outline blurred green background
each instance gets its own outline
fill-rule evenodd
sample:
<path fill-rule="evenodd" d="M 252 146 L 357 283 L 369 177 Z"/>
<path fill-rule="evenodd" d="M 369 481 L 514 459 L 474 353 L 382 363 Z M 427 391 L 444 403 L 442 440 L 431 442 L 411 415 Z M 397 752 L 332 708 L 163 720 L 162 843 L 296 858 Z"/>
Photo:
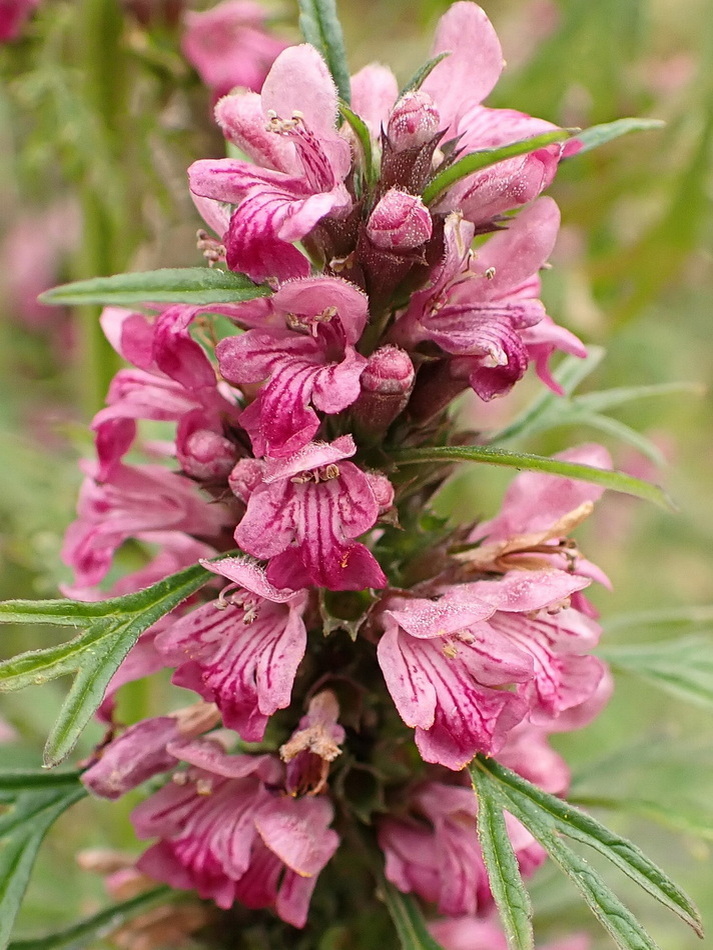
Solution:
<path fill-rule="evenodd" d="M 675 515 L 623 496 L 608 496 L 580 535 L 582 548 L 610 575 L 615 589 L 595 592 L 610 644 L 648 642 L 701 632 L 700 672 L 712 679 L 713 600 L 713 406 L 705 388 L 713 375 L 711 326 L 713 222 L 713 2 L 703 0 L 483 0 L 503 42 L 508 67 L 488 104 L 517 108 L 566 126 L 586 126 L 627 116 L 664 118 L 666 129 L 627 137 L 564 165 L 551 192 L 562 207 L 563 225 L 551 270 L 545 274 L 545 298 L 553 318 L 608 353 L 580 390 L 679 382 L 700 384 L 698 389 L 643 398 L 613 411 L 611 416 L 650 437 L 669 463 L 658 470 L 632 446 L 585 426 L 564 426 L 509 446 L 548 454 L 592 438 L 610 446 L 618 466 L 665 484 L 681 509 Z M 75 461 L 92 450 L 87 424 L 117 366 L 96 330 L 96 312 L 37 311 L 28 300 L 53 282 L 121 270 L 198 264 L 194 232 L 200 224 L 185 187 L 185 167 L 196 158 L 221 155 L 222 141 L 210 121 L 210 97 L 180 55 L 177 28 L 161 22 L 141 28 L 115 0 L 45 0 L 22 40 L 0 50 L 0 290 L 0 597 L 51 597 L 68 574 L 58 558 L 63 530 L 72 517 L 79 477 Z M 574 792 L 583 796 L 619 796 L 659 803 L 665 821 L 689 828 L 681 835 L 639 816 L 601 812 L 601 817 L 632 837 L 698 900 L 713 934 L 713 721 L 710 711 L 694 708 L 622 673 L 611 705 L 588 730 L 557 739 L 575 774 Z M 21 932 L 34 933 L 71 921 L 105 903 L 100 880 L 75 868 L 74 853 L 91 845 L 131 846 L 127 803 L 109 806 L 84 802 L 64 816 L 46 842 L 20 923 Z M 352 70 L 376 58 L 406 79 L 427 56 L 433 24 L 449 4 L 440 0 L 340 0 Z M 21 739 L 0 744 L 0 765 L 35 765 L 63 688 L 62 682 L 2 699 L 2 716 Z M 566 885 L 548 870 L 534 884 L 541 934 L 582 928 L 594 934 L 596 949 L 611 946 Z M 485 467 L 456 476 L 438 501 L 442 511 L 491 516 L 510 476 Z M 665 950 L 685 950 L 701 945 L 676 919 L 606 871 Z M 471 426 L 500 429 L 541 390 L 531 379 L 493 407 L 462 406 Z M 3 630 L 2 656 L 48 642 L 48 631 Z M 160 710 L 164 686 L 152 691 L 138 686 L 127 700 L 130 718 Z M 296 9 L 272 7 L 279 31 L 296 41 Z M 87 734 L 84 752 L 100 735 Z"/>

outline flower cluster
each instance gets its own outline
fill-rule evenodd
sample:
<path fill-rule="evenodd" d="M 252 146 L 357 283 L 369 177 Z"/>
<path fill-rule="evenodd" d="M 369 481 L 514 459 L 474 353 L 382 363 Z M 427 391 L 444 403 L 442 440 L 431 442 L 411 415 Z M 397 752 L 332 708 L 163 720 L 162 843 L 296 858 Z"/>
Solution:
<path fill-rule="evenodd" d="M 495 518 L 451 530 L 422 514 L 449 471 L 440 464 L 396 468 L 394 450 L 459 440 L 445 410 L 468 387 L 483 401 L 508 393 L 532 362 L 543 382 L 556 390 L 547 362 L 555 349 L 584 356 L 582 344 L 544 312 L 538 274 L 554 247 L 559 210 L 542 192 L 552 180 L 565 149 L 559 141 L 472 172 L 424 202 L 428 185 L 458 158 L 555 129 L 542 119 L 482 105 L 504 65 L 499 41 L 480 7 L 458 1 L 440 21 L 432 54 L 447 53 L 419 85 L 400 95 L 389 69 L 369 65 L 351 79 L 351 107 L 370 139 L 368 149 L 349 123 L 337 125 L 338 93 L 321 55 L 307 44 L 279 54 L 259 93 L 243 90 L 219 99 L 215 113 L 224 135 L 249 158 L 198 161 L 189 170 L 191 193 L 214 235 L 199 242 L 212 264 L 248 275 L 258 286 L 252 299 L 211 306 L 172 305 L 151 315 L 110 307 L 101 318 L 107 337 L 125 361 L 94 424 L 98 459 L 88 467 L 77 520 L 68 532 L 63 555 L 76 574 L 70 593 L 91 599 L 129 539 L 154 553 L 143 568 L 112 591 L 135 590 L 199 559 L 216 579 L 145 633 L 111 683 L 101 714 L 112 722 L 114 693 L 123 683 L 166 666 L 174 683 L 200 696 L 199 705 L 132 725 L 100 749 L 83 782 L 97 794 L 113 798 L 157 775 L 173 777 L 133 812 L 138 837 L 159 839 L 139 860 L 141 870 L 178 888 L 194 889 L 220 906 L 272 907 L 283 920 L 302 927 L 315 881 L 366 806 L 353 797 L 351 775 L 369 776 L 374 788 L 369 812 L 389 881 L 463 923 L 434 923 L 446 945 L 459 946 L 458 928 L 495 947 L 487 916 L 493 906 L 476 831 L 478 805 L 462 771 L 478 752 L 490 755 L 555 794 L 567 789 L 568 769 L 547 744 L 549 734 L 585 725 L 608 699 L 607 668 L 591 654 L 600 631 L 583 590 L 606 577 L 582 556 L 569 534 L 590 512 L 601 491 L 588 483 L 539 474 L 518 475 Z M 535 870 L 545 852 L 514 819 L 507 825 L 523 874 Z M 566 453 L 565 459 L 607 468 L 607 452 L 591 444 Z M 160 423 L 171 439 L 145 441 L 141 424 Z M 133 462 L 140 446 L 150 461 Z"/>

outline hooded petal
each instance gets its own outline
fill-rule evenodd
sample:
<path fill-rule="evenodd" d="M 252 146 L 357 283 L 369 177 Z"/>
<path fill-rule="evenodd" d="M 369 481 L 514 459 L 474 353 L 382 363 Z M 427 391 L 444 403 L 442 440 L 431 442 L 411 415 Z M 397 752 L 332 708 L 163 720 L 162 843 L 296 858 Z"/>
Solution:
<path fill-rule="evenodd" d="M 497 82 L 504 64 L 502 50 L 496 33 L 486 14 L 477 4 L 470 2 L 458 2 L 453 4 L 439 21 L 432 49 L 432 56 L 448 51 L 448 56 L 438 64 L 424 82 L 422 87 L 436 102 L 444 126 L 451 126 L 467 108 L 482 101 L 491 91 Z"/>
<path fill-rule="evenodd" d="M 351 107 L 365 122 L 372 136 L 378 140 L 382 126 L 386 125 L 391 111 L 398 97 L 398 84 L 395 76 L 389 68 L 377 63 L 371 63 L 364 67 L 351 78 Z"/>

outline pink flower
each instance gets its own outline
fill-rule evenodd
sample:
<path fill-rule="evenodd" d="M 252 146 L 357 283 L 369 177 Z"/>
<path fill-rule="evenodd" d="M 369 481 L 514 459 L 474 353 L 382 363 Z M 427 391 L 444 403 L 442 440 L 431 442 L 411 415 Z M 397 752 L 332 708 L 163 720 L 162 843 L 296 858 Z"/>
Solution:
<path fill-rule="evenodd" d="M 219 600 L 206 603 L 167 626 L 156 638 L 155 645 L 167 665 L 178 665 L 172 682 L 197 691 L 205 700 L 217 703 L 226 726 L 236 730 L 245 741 L 261 741 L 268 719 L 277 710 L 289 705 L 296 671 L 306 648 L 306 629 L 302 618 L 307 602 L 306 593 L 275 589 L 266 579 L 262 570 L 246 559 L 232 557 L 213 562 L 202 562 L 206 568 L 232 581 Z"/>
<path fill-rule="evenodd" d="M 446 139 L 457 139 L 460 154 L 500 146 L 556 128 L 553 124 L 512 110 L 487 109 L 479 105 L 496 85 L 504 63 L 500 42 L 484 11 L 472 2 L 459 2 L 453 4 L 439 22 L 432 50 L 433 56 L 448 50 L 450 55 L 437 65 L 422 85 L 422 91 L 432 97 L 439 111 Z M 552 182 L 562 150 L 561 144 L 553 144 L 527 155 L 507 160 L 464 178 L 439 199 L 436 206 L 439 211 L 458 210 L 470 221 L 482 226 L 506 210 L 528 203 Z"/>
<path fill-rule="evenodd" d="M 456 556 L 474 570 L 505 571 L 515 568 L 526 570 L 554 567 L 567 570 L 609 586 L 608 579 L 602 570 L 582 557 L 575 543 L 568 536 L 593 510 L 594 505 L 605 489 L 594 483 L 534 472 L 523 472 L 513 480 L 505 495 L 500 514 L 493 519 L 479 523 L 469 536 L 469 542 L 482 542 L 476 550 Z M 597 444 L 586 444 L 558 454 L 555 458 L 605 469 L 612 468 L 611 458 L 607 450 Z M 591 613 L 578 595 L 573 602 L 586 613 Z"/>
<path fill-rule="evenodd" d="M 129 466 L 117 463 L 108 481 L 96 482 L 97 467 L 87 463 L 84 468 L 87 475 L 80 491 L 77 520 L 70 525 L 66 533 L 62 555 L 64 562 L 75 569 L 74 586 L 83 587 L 99 583 L 108 571 L 115 552 L 129 538 L 153 532 L 177 531 L 209 538 L 219 534 L 231 514 L 203 498 L 193 483 L 157 465 Z"/>
<path fill-rule="evenodd" d="M 345 739 L 345 730 L 338 723 L 339 707 L 335 694 L 329 690 L 324 690 L 311 699 L 307 714 L 300 719 L 298 728 L 280 749 L 281 758 L 286 764 L 286 789 L 292 795 L 317 795 L 326 788 L 330 765 L 341 753 L 341 745 Z"/>
<path fill-rule="evenodd" d="M 225 755 L 215 743 L 203 741 L 172 746 L 175 756 L 190 764 L 188 771 L 177 773 L 181 782 L 167 785 L 134 810 L 132 818 L 138 838 L 161 838 L 139 859 L 138 866 L 141 871 L 178 889 L 195 889 L 203 899 L 210 899 L 226 910 L 238 901 L 250 908 L 273 907 L 282 919 L 298 928 L 304 926 L 316 879 L 339 845 L 336 833 L 328 828 L 333 816 L 332 806 L 324 797 L 294 799 L 279 792 L 283 766 L 271 756 Z"/>
<path fill-rule="evenodd" d="M 385 855 L 385 875 L 400 891 L 415 893 L 425 901 L 435 904 L 440 913 L 454 916 L 465 914 L 481 913 L 492 905 L 492 897 L 477 835 L 477 797 L 471 788 L 431 781 L 424 784 L 414 793 L 409 803 L 410 814 L 405 818 L 386 817 L 380 820 L 378 830 L 379 844 Z M 523 873 L 530 874 L 543 862 L 546 854 L 519 822 L 506 814 L 508 832 Z"/>
<path fill-rule="evenodd" d="M 18 38 L 28 19 L 39 4 L 41 0 L 0 0 L 0 42 L 8 42 Z"/>
<path fill-rule="evenodd" d="M 320 420 L 312 406 L 328 414 L 340 412 L 356 400 L 360 392 L 359 379 L 367 361 L 354 348 L 366 323 L 368 301 L 365 295 L 351 284 L 337 278 L 317 277 L 286 282 L 261 310 L 268 325 L 221 341 L 216 350 L 222 375 L 232 383 L 241 384 L 265 381 L 256 399 L 242 414 L 241 425 L 249 432 L 255 454 L 277 457 L 291 456 L 310 442 L 319 429 Z M 254 315 L 256 307 L 245 306 L 246 315 Z M 235 317 L 239 323 L 241 307 L 235 307 Z"/>
<path fill-rule="evenodd" d="M 549 718 L 583 702 L 596 691 L 604 666 L 595 658 L 582 655 L 598 641 L 598 627 L 575 610 L 559 610 L 560 603 L 588 584 L 588 579 L 553 570 L 537 572 L 511 572 L 501 580 L 455 585 L 445 589 L 440 599 L 387 599 L 382 621 L 384 632 L 376 649 L 386 684 L 405 723 L 416 728 L 415 741 L 423 759 L 458 771 L 478 753 L 496 754 L 511 729 L 527 715 Z M 516 684 L 514 693 L 502 688 Z"/>
<path fill-rule="evenodd" d="M 362 116 L 378 141 L 381 126 L 386 130 L 382 169 L 385 185 L 401 185 L 418 194 L 440 160 L 434 152 L 438 140 L 456 143 L 457 156 L 509 144 L 557 128 L 552 123 L 512 110 L 484 108 L 481 103 L 496 85 L 504 64 L 500 42 L 484 11 L 473 2 L 458 2 L 451 5 L 438 24 L 431 55 L 449 54 L 435 67 L 417 92 L 410 92 L 396 102 L 395 84 L 390 83 L 382 66 L 368 66 L 353 78 L 352 106 Z M 481 229 L 489 230 L 503 212 L 530 202 L 552 181 L 564 148 L 557 142 L 523 156 L 506 160 L 463 178 L 438 198 L 433 208 L 439 212 L 458 211 Z"/>
<path fill-rule="evenodd" d="M 493 606 L 464 590 L 462 598 L 447 594 L 438 600 L 387 598 L 382 622 L 384 631 L 378 645 L 378 659 L 389 691 L 404 722 L 415 729 L 416 745 L 425 761 L 436 762 L 455 770 L 463 768 L 479 750 L 492 754 L 501 746 L 507 733 L 526 714 L 526 705 L 520 697 L 501 687 L 530 679 L 532 670 L 529 659 L 500 638 L 483 622 L 495 611 Z"/>
<path fill-rule="evenodd" d="M 524 333 L 544 320 L 545 310 L 538 297 L 540 290 L 538 271 L 546 262 L 554 245 L 559 225 L 559 210 L 552 199 L 541 198 L 511 221 L 507 229 L 496 234 L 476 253 L 468 252 L 473 236 L 473 228 L 454 217 L 448 219 L 445 232 L 446 254 L 444 260 L 434 271 L 428 288 L 413 295 L 409 306 L 392 330 L 392 338 L 403 345 L 415 345 L 428 339 L 453 357 L 446 367 L 451 378 L 467 380 L 478 396 L 486 400 L 506 393 L 525 372 L 529 356 Z"/>
<path fill-rule="evenodd" d="M 239 86 L 258 92 L 274 60 L 287 45 L 266 30 L 267 13 L 260 5 L 249 0 L 225 0 L 204 12 L 186 12 L 184 16 L 183 52 L 217 99 Z"/>
<path fill-rule="evenodd" d="M 340 216 L 348 210 L 352 201 L 343 183 L 352 163 L 349 145 L 336 131 L 337 91 L 326 65 L 313 46 L 290 47 L 277 57 L 260 93 L 239 93 L 220 100 L 215 113 L 227 137 L 260 165 L 230 159 L 197 161 L 189 170 L 191 191 L 199 196 L 236 205 L 223 239 L 226 249 L 229 268 L 247 273 L 253 279 L 306 277 L 309 273 L 309 261 L 290 243 L 304 238 L 324 216 Z"/>
<path fill-rule="evenodd" d="M 423 244 L 432 236 L 432 222 L 428 210 L 419 197 L 392 188 L 381 198 L 373 210 L 366 225 L 366 233 L 371 242 L 377 247 L 383 250 L 411 250 Z"/>
<path fill-rule="evenodd" d="M 143 720 L 127 728 L 122 734 L 100 750 L 98 760 L 82 773 L 81 780 L 86 787 L 96 795 L 111 799 L 116 799 L 157 774 L 176 767 L 176 757 L 168 751 L 169 744 L 193 738 L 217 725 L 219 718 L 216 708 L 201 703 L 190 709 L 185 709 L 171 715 Z"/>
<path fill-rule="evenodd" d="M 100 466 L 98 477 L 103 480 L 108 478 L 135 438 L 137 419 L 179 422 L 176 451 L 188 474 L 205 479 L 227 474 L 235 463 L 237 451 L 223 435 L 224 425 L 237 422 L 239 411 L 234 398 L 225 385 L 219 386 L 214 369 L 202 347 L 191 338 L 188 329 L 199 309 L 179 305 L 167 309 L 152 323 L 141 314 L 118 308 L 106 308 L 101 316 L 102 327 L 111 344 L 122 357 L 135 365 L 136 369 L 119 370 L 112 381 L 107 398 L 108 405 L 97 414 L 93 421 Z M 210 458 L 206 458 L 206 440 L 209 444 Z"/>
<path fill-rule="evenodd" d="M 446 918 L 430 922 L 428 926 L 431 933 L 444 950 L 508 950 L 508 943 L 499 921 L 466 915 L 462 917 Z M 580 934 L 538 946 L 542 950 L 589 950 L 591 944 L 590 937 Z"/>
<path fill-rule="evenodd" d="M 260 559 L 269 559 L 267 578 L 277 587 L 297 589 L 313 585 L 335 590 L 356 590 L 386 586 L 386 578 L 374 557 L 364 545 L 353 540 L 374 526 L 381 509 L 380 500 L 382 475 L 369 477 L 353 463 L 342 461 L 355 453 L 356 447 L 351 436 L 342 436 L 330 444 L 310 443 L 292 457 L 267 462 L 261 481 L 249 496 L 246 513 L 235 532 L 235 540 L 242 550 Z M 235 469 L 239 470 L 247 463 L 239 462 Z M 375 478 L 379 480 L 376 493 L 373 486 Z"/>

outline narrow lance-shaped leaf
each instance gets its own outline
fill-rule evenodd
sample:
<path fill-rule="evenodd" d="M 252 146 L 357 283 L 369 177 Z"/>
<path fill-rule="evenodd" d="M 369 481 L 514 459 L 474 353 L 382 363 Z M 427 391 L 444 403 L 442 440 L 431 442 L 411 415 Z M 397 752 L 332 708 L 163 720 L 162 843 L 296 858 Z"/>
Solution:
<path fill-rule="evenodd" d="M 338 90 L 340 98 L 349 105 L 351 99 L 350 79 L 341 25 L 337 13 L 335 0 L 298 0 L 299 10 L 299 25 L 306 41 L 316 48 L 323 56 L 328 66 Z"/>
<path fill-rule="evenodd" d="M 368 186 L 373 184 L 377 175 L 377 170 L 375 167 L 370 133 L 363 119 L 359 116 L 344 102 L 340 102 L 339 107 L 340 111 L 344 118 L 355 134 L 359 142 L 362 152 L 363 157 L 365 178 Z"/>
<path fill-rule="evenodd" d="M 433 70 L 442 60 L 451 55 L 451 51 L 443 51 L 428 61 L 421 67 L 416 72 L 400 91 L 399 95 L 402 96 L 409 92 L 418 90 Z"/>
<path fill-rule="evenodd" d="M 595 483 L 612 490 L 636 496 L 653 502 L 662 507 L 675 511 L 676 507 L 663 489 L 656 485 L 615 470 L 601 469 L 579 463 L 525 453 L 517 453 L 485 446 L 436 446 L 396 450 L 389 455 L 396 465 L 417 464 L 445 461 L 468 461 L 542 472 Z"/>
<path fill-rule="evenodd" d="M 702 934 L 700 915 L 688 896 L 631 842 L 608 829 L 589 815 L 576 808 L 569 803 L 547 793 L 494 761 L 478 756 L 470 770 L 477 789 L 479 782 L 487 780 L 504 807 L 523 823 L 575 881 L 581 875 L 589 890 L 596 885 L 597 891 L 607 890 L 606 901 L 614 897 L 595 873 L 583 860 L 562 843 L 561 834 L 595 849 L 647 892 L 679 916 L 700 935 Z M 651 943 L 620 943 L 624 948 L 656 946 Z M 587 899 L 591 907 L 597 896 L 590 893 Z M 602 921 L 612 934 L 611 921 Z"/>
<path fill-rule="evenodd" d="M 271 291 L 268 287 L 254 283 L 247 276 L 218 268 L 196 267 L 190 268 L 163 269 L 147 272 L 119 274 L 107 277 L 99 277 L 58 286 L 43 293 L 39 299 L 45 304 L 72 305 L 94 304 L 126 306 L 159 303 L 184 303 L 188 305 L 205 305 L 238 302 L 269 295 Z"/>
<path fill-rule="evenodd" d="M 648 629 L 653 626 L 660 627 L 678 627 L 690 630 L 703 628 L 708 629 L 713 627 L 713 605 L 695 605 L 668 609 L 661 609 L 629 612 L 620 614 L 607 618 L 603 624 L 607 632 L 644 628 Z"/>
<path fill-rule="evenodd" d="M 39 938 L 14 941 L 9 945 L 9 950 L 79 950 L 86 947 L 92 947 L 128 923 L 137 916 L 163 904 L 178 900 L 185 900 L 185 893 L 178 892 L 166 886 L 161 886 L 136 896 L 99 912 L 64 930 Z"/>
<path fill-rule="evenodd" d="M 664 803 L 638 798 L 634 798 L 627 794 L 618 797 L 585 794 L 570 796 L 570 802 L 585 808 L 597 808 L 613 811 L 619 811 L 641 817 L 676 832 L 682 833 L 708 841 L 713 841 L 713 812 L 693 802 L 668 801 Z"/>
<path fill-rule="evenodd" d="M 75 775 L 63 777 L 59 783 L 56 776 L 45 776 L 49 780 L 43 783 L 41 774 L 11 773 L 0 777 L 0 798 L 3 808 L 0 818 L 0 950 L 7 947 L 14 921 L 23 898 L 40 845 L 50 826 L 68 808 L 87 794 Z"/>
<path fill-rule="evenodd" d="M 691 636 L 658 643 L 606 647 L 598 651 L 613 667 L 635 676 L 681 699 L 713 712 L 713 639 L 705 636 Z"/>
<path fill-rule="evenodd" d="M 532 924 L 532 906 L 529 895 L 523 883 L 518 864 L 507 830 L 503 811 L 487 782 L 480 782 L 477 787 L 478 805 L 477 827 L 479 840 L 493 895 L 499 912 L 510 950 L 532 950 L 534 943 Z"/>
<path fill-rule="evenodd" d="M 573 134 L 572 130 L 557 129 L 552 131 L 496 148 L 471 152 L 455 162 L 436 175 L 426 187 L 423 193 L 423 202 L 429 204 L 455 183 L 470 175 L 507 159 L 530 153 L 551 144 L 569 139 Z"/>
<path fill-rule="evenodd" d="M 491 435 L 488 440 L 489 444 L 501 444 L 518 436 L 526 436 L 547 427 L 546 419 L 551 412 L 556 410 L 562 397 L 548 389 L 544 391 L 505 428 Z M 585 359 L 569 355 L 562 361 L 553 374 L 556 381 L 561 386 L 565 396 L 570 396 L 577 388 L 598 366 L 607 352 L 602 347 L 590 346 Z"/>
<path fill-rule="evenodd" d="M 0 604 L 0 622 L 51 622 L 49 617 L 62 618 L 62 609 L 67 610 L 74 625 L 87 628 L 69 642 L 42 650 L 30 651 L 0 663 L 0 691 L 9 691 L 40 684 L 69 673 L 76 673 L 75 682 L 62 708 L 45 748 L 45 763 L 49 766 L 58 764 L 69 754 L 82 730 L 101 702 L 110 679 L 141 633 L 205 584 L 213 576 L 199 565 L 194 565 L 137 593 L 99 603 L 77 605 L 69 601 L 32 602 L 28 601 L 11 601 Z"/>
<path fill-rule="evenodd" d="M 649 131 L 663 128 L 666 124 L 662 120 L 647 118 L 623 118 L 609 123 L 597 125 L 576 134 L 575 139 L 581 146 L 571 157 L 582 154 L 632 132 Z"/>
<path fill-rule="evenodd" d="M 380 884 L 380 890 L 398 935 L 401 950 L 444 950 L 441 946 L 429 933 L 422 914 L 414 898 L 410 895 L 402 893 L 386 880 L 382 880 Z"/>

